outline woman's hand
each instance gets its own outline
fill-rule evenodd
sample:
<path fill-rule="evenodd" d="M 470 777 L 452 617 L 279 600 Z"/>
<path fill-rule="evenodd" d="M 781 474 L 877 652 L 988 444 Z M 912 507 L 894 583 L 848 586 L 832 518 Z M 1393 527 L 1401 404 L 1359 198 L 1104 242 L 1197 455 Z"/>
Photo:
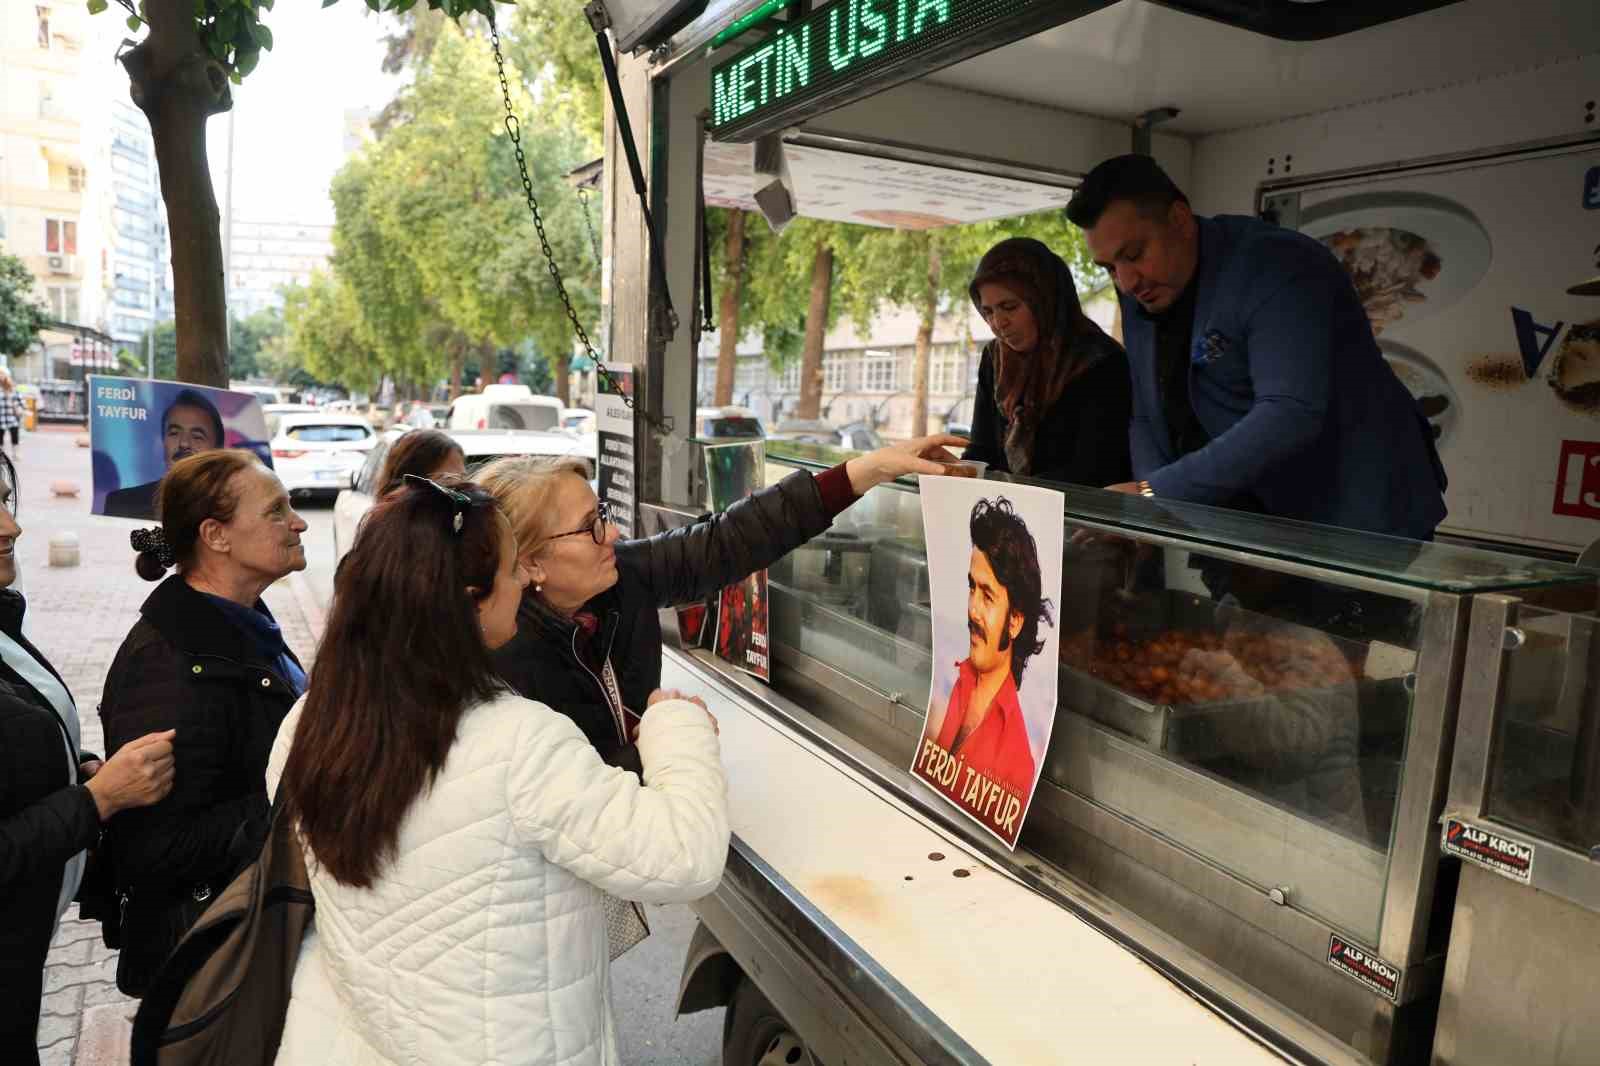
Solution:
<path fill-rule="evenodd" d="M 966 446 L 969 442 L 964 438 L 949 434 L 935 434 L 887 446 L 849 460 L 845 466 L 852 490 L 858 496 L 863 495 L 874 486 L 910 474 L 944 474 L 943 463 L 955 462 L 958 457 L 946 449 Z"/>
<path fill-rule="evenodd" d="M 714 731 L 720 736 L 720 726 L 715 716 L 710 712 L 702 698 L 676 690 L 657 688 L 647 699 L 647 710 L 658 703 L 668 700 L 684 700 L 700 707 L 707 715 L 713 726 Z M 638 739 L 636 730 L 635 739 Z"/>
<path fill-rule="evenodd" d="M 175 772 L 173 745 L 175 730 L 149 734 L 129 742 L 95 771 L 86 786 L 94 799 L 102 823 L 120 810 L 152 805 L 166 797 L 173 787 Z"/>

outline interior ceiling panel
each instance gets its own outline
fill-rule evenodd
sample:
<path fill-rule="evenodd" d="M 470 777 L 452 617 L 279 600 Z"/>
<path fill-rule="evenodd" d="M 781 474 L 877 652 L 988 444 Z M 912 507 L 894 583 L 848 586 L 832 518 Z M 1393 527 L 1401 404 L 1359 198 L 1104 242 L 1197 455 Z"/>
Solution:
<path fill-rule="evenodd" d="M 1067 24 L 947 68 L 927 80 L 957 88 L 1125 121 L 1155 108 L 1174 106 L 1182 112 L 1162 130 L 1197 136 L 1461 82 L 1475 81 L 1555 62 L 1600 54 L 1600 25 L 1596 0 L 1469 0 L 1314 43 L 1280 40 L 1141 0 L 1124 0 Z"/>

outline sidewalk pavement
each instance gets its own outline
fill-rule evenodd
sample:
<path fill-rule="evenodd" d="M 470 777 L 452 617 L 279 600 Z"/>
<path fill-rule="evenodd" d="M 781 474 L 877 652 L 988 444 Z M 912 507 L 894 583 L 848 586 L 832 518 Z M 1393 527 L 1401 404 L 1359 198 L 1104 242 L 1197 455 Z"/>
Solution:
<path fill-rule="evenodd" d="M 153 587 L 136 576 L 128 534 L 138 523 L 88 515 L 92 486 L 89 448 L 76 446 L 76 438 L 87 432 L 78 427 L 47 427 L 24 435 L 21 447 L 11 452 L 18 468 L 20 502 L 17 517 L 24 531 L 17 545 L 19 588 L 29 600 L 24 631 L 61 674 L 78 705 L 84 749 L 104 754 L 103 735 L 96 708 L 112 658 Z M 38 1041 L 44 1066 L 120 1066 L 128 1061 L 129 1026 L 137 1002 L 120 994 L 115 987 L 116 955 L 102 945 L 98 923 L 78 921 L 74 905 L 61 922 L 47 961 Z M 323 616 L 302 581 L 289 580 L 272 587 L 264 597 L 283 629 L 287 642 L 308 668 Z M 76 532 L 80 545 L 80 565 L 70 568 L 49 568 L 49 539 L 58 532 Z M 58 481 L 72 481 L 80 488 L 76 498 L 53 496 L 50 485 Z"/>

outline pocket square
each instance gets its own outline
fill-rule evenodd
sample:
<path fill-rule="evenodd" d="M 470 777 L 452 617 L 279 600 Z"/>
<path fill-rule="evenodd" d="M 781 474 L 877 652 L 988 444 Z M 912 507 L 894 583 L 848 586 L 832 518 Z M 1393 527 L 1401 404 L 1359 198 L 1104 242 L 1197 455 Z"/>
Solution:
<path fill-rule="evenodd" d="M 1218 330 L 1213 329 L 1207 332 L 1195 342 L 1190 361 L 1197 366 L 1213 362 L 1225 355 L 1231 346 L 1231 339 Z"/>

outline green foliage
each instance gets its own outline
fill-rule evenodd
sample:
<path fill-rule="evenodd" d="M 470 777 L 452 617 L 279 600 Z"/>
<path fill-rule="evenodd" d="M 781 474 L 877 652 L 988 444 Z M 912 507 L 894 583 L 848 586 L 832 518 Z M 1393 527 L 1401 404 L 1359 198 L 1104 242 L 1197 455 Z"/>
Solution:
<path fill-rule="evenodd" d="M 21 259 L 0 253 L 0 353 L 10 357 L 21 355 L 32 345 L 48 321 L 48 316 L 44 308 L 30 297 L 35 279 Z"/>
<path fill-rule="evenodd" d="M 547 270 L 521 187 L 494 62 L 484 40 L 451 30 L 434 36 L 426 54 L 408 56 L 414 79 L 388 109 L 389 123 L 382 138 L 348 163 L 331 184 L 335 210 L 333 271 L 326 292 L 312 291 L 291 307 L 289 346 L 316 375 L 356 388 L 383 375 L 424 386 L 451 375 L 453 359 L 474 357 L 476 350 L 520 347 L 559 359 L 572 349 L 571 328 Z M 560 101 L 528 94 L 514 65 L 507 63 L 524 151 L 554 253 L 581 321 L 592 325 L 598 311 L 598 275 L 577 198 L 562 174 L 589 158 L 583 135 L 549 109 Z M 350 374 L 340 375 L 335 337 L 349 341 Z"/>
<path fill-rule="evenodd" d="M 348 286 L 328 273 L 317 271 L 306 285 L 289 286 L 284 291 L 287 348 L 298 357 L 304 370 L 320 380 L 339 383 L 351 391 L 373 391 L 380 383 L 385 369 L 378 352 L 367 345 L 359 329 L 361 318 L 355 297 Z"/>
<path fill-rule="evenodd" d="M 264 350 L 286 331 L 282 312 L 276 308 L 267 308 L 243 319 L 235 319 L 231 328 L 229 352 L 229 372 L 231 380 L 242 380 L 269 373 L 263 358 Z"/>

